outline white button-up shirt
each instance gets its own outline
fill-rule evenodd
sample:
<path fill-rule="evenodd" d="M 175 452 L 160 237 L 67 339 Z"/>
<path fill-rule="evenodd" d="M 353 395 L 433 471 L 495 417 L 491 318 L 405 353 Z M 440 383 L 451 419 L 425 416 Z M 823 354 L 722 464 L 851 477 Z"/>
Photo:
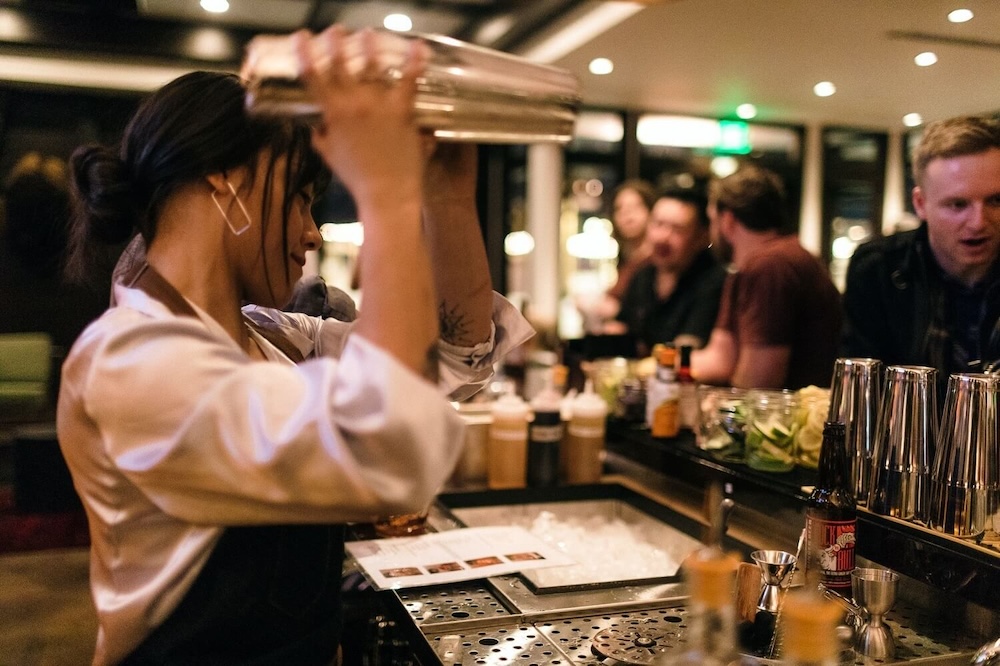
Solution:
<path fill-rule="evenodd" d="M 252 361 L 212 318 L 195 307 L 197 318 L 178 316 L 142 291 L 117 285 L 113 307 L 83 332 L 64 363 L 57 421 L 59 441 L 88 514 L 91 536 L 91 587 L 100 623 L 94 664 L 111 664 L 125 657 L 176 608 L 204 565 L 226 525 L 370 521 L 380 515 L 417 510 L 427 505 L 452 471 L 463 443 L 463 423 L 447 399 L 464 397 L 489 380 L 493 362 L 532 334 L 530 326 L 510 304 L 495 295 L 493 336 L 473 349 L 441 344 L 441 383 L 436 388 L 361 336 L 349 335 L 351 324 L 253 307 L 255 317 L 270 317 L 305 354 L 318 357 L 296 365 L 261 336 L 251 333 L 271 362 Z"/>

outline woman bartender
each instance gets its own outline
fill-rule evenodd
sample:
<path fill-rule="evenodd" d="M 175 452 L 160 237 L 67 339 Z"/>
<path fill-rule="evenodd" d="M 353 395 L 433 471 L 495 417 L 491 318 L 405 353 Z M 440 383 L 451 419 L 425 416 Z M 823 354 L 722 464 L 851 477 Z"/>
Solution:
<path fill-rule="evenodd" d="M 58 437 L 87 511 L 91 536 L 91 587 L 100 622 L 94 664 L 332 663 L 338 650 L 342 523 L 424 508 L 447 477 L 460 450 L 462 423 L 446 399 L 448 392 L 470 393 L 487 380 L 494 360 L 531 333 L 514 309 L 492 294 L 474 206 L 474 150 L 451 146 L 451 161 L 425 160 L 426 147 L 410 112 L 424 52 L 415 46 L 396 86 L 375 83 L 371 64 L 356 77 L 346 72 L 339 47 L 345 33 L 336 27 L 316 38 L 333 60 L 327 72 L 318 73 L 304 35 L 298 36 L 302 77 L 323 110 L 322 124 L 311 132 L 290 121 L 247 116 L 241 82 L 234 76 L 201 72 L 180 77 L 147 98 L 127 127 L 119 153 L 93 146 L 79 149 L 73 159 L 76 205 L 74 258 L 79 269 L 101 244 L 121 242 L 137 229 L 147 245 L 147 259 L 115 289 L 116 304 L 82 334 L 65 363 L 58 413 Z M 363 313 L 351 324 L 271 310 L 287 301 L 308 253 L 322 242 L 309 208 L 324 180 L 324 161 L 351 191 L 366 227 Z M 367 34 L 363 48 L 370 62 L 374 40 Z M 265 306 L 241 310 L 243 301 Z"/>

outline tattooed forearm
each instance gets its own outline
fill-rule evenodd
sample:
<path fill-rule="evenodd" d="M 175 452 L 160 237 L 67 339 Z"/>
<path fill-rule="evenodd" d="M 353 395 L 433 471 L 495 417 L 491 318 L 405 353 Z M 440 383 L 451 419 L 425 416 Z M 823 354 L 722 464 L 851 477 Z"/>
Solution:
<path fill-rule="evenodd" d="M 442 301 L 439 306 L 439 322 L 441 337 L 446 341 L 453 344 L 465 345 L 472 344 L 479 341 L 473 341 L 468 339 L 469 335 L 468 324 L 465 314 L 459 311 L 458 308 L 449 308 L 447 303 Z"/>

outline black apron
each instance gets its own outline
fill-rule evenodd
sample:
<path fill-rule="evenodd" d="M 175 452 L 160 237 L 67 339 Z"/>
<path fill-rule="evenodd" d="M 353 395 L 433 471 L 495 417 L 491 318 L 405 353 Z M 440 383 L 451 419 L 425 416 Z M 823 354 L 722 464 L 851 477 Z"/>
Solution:
<path fill-rule="evenodd" d="M 177 608 L 121 663 L 139 666 L 222 664 L 287 665 L 332 664 L 336 656 L 341 624 L 340 593 L 345 528 L 341 525 L 271 525 L 226 527 L 205 566 Z M 192 308 L 174 288 L 147 263 L 123 282 L 147 293 L 181 316 L 196 316 Z M 251 322 L 255 329 L 297 363 L 302 360 L 302 353 L 276 330 Z"/>

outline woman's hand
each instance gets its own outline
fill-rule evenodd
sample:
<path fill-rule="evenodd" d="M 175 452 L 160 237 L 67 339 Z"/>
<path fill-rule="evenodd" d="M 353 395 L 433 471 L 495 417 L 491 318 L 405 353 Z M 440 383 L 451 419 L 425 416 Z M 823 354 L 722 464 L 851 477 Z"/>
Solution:
<path fill-rule="evenodd" d="M 321 109 L 323 120 L 312 136 L 314 147 L 358 201 L 359 208 L 387 197 L 396 199 L 420 196 L 424 164 L 422 140 L 414 121 L 414 102 L 417 78 L 425 67 L 426 53 L 422 42 L 414 41 L 401 69 L 399 79 L 388 83 L 380 72 L 374 32 L 366 30 L 359 33 L 363 65 L 355 75 L 347 67 L 345 48 L 347 33 L 341 26 L 334 26 L 314 37 L 303 31 L 295 35 L 301 80 Z"/>

